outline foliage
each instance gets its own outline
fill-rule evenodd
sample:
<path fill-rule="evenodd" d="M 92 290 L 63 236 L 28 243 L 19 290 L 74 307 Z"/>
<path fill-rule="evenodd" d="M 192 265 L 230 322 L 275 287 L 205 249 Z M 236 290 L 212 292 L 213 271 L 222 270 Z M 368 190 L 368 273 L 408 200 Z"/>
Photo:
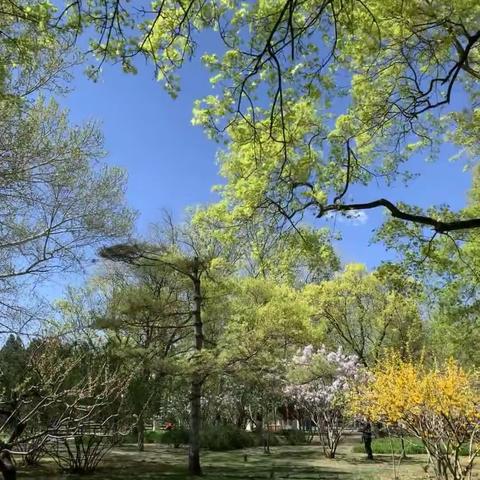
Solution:
<path fill-rule="evenodd" d="M 65 91 L 66 83 L 70 78 L 70 68 L 81 61 L 75 47 L 75 33 L 67 28 L 53 28 L 53 17 L 56 11 L 54 5 L 48 1 L 39 0 L 28 2 L 18 2 L 4 1 L 0 2 L 2 14 L 0 21 L 0 28 L 3 33 L 0 39 L 0 50 L 3 60 L 0 72 L 0 98 L 2 114 L 5 107 L 5 101 L 19 104 L 40 91 L 53 91 L 59 93 Z"/>
<path fill-rule="evenodd" d="M 319 282 L 329 278 L 339 267 L 339 259 L 333 248 L 331 232 L 326 229 L 313 228 L 306 223 L 298 224 L 295 228 L 288 231 L 283 230 L 280 223 L 260 213 L 251 218 L 237 223 L 223 201 L 205 208 L 197 209 L 192 217 L 192 221 L 201 228 L 206 229 L 220 241 L 227 248 L 234 244 L 236 269 L 250 277 L 261 277 L 299 287 L 307 283 Z"/>
<path fill-rule="evenodd" d="M 414 437 L 410 437 L 404 438 L 404 450 L 400 438 L 394 437 L 386 437 L 382 438 L 377 438 L 372 441 L 372 450 L 374 454 L 383 454 L 392 455 L 392 450 L 395 455 L 427 454 L 427 452 L 421 440 Z M 355 445 L 353 449 L 354 453 L 364 453 L 365 450 L 363 445 Z"/>
<path fill-rule="evenodd" d="M 297 290 L 284 284 L 278 284 L 267 279 L 249 277 L 236 280 L 231 303 L 231 320 L 226 326 L 221 345 L 222 351 L 219 357 L 220 365 L 231 368 L 238 364 L 242 367 L 243 361 L 248 361 L 251 369 L 253 365 L 260 365 L 264 367 L 271 362 L 278 364 L 277 356 L 281 350 L 289 349 L 295 351 L 298 345 L 312 336 L 311 319 L 312 310 L 306 301 L 302 290 Z"/>
<path fill-rule="evenodd" d="M 418 228 L 402 226 L 394 222 L 388 222 L 378 233 L 379 238 L 399 254 L 405 269 L 420 282 L 427 293 L 424 307 L 428 313 L 428 337 L 429 349 L 436 358 L 446 360 L 452 356 L 466 366 L 478 366 L 480 361 L 476 346 L 478 342 L 478 318 L 480 293 L 478 288 L 480 276 L 480 249 L 479 236 L 473 232 L 463 231 L 446 237 L 437 235 L 433 237 L 422 232 Z M 468 211 L 470 215 L 477 216 L 480 211 L 480 170 L 478 166 L 473 169 L 472 185 L 469 194 Z"/>
<path fill-rule="evenodd" d="M 416 364 L 392 354 L 384 363 L 373 371 L 370 381 L 360 386 L 352 401 L 353 411 L 360 415 L 364 415 L 373 421 L 379 421 L 402 428 L 410 435 L 421 439 L 430 456 L 434 459 L 433 467 L 437 479 L 458 479 L 470 478 L 471 470 L 478 452 L 478 435 L 477 431 L 479 398 L 477 374 L 464 369 L 451 360 L 443 366 L 429 368 L 423 363 Z M 467 458 L 460 459 L 459 455 L 464 445 L 469 445 Z"/>
<path fill-rule="evenodd" d="M 189 431 L 181 427 L 176 427 L 172 429 L 164 431 L 159 435 L 155 435 L 160 443 L 171 445 L 177 448 L 181 445 L 185 445 L 188 444 L 189 438 Z"/>
<path fill-rule="evenodd" d="M 372 441 L 372 449 L 374 454 L 392 454 L 392 447 L 395 455 L 401 455 L 404 453 L 407 455 L 426 454 L 428 453 L 422 441 L 415 437 L 404 437 L 403 440 L 404 441 L 403 446 L 401 439 L 397 437 L 386 437 L 384 438 L 377 438 Z M 464 445 L 459 451 L 460 455 L 468 456 L 468 446 Z M 354 447 L 353 451 L 357 453 L 364 453 L 364 448 L 361 444 Z"/>
<path fill-rule="evenodd" d="M 17 336 L 10 334 L 0 350 L 0 374 L 2 389 L 1 393 L 4 399 L 12 400 L 16 394 L 15 390 L 19 383 L 25 380 L 27 373 L 27 366 L 29 362 L 29 353 L 23 344 L 22 340 Z"/>
<path fill-rule="evenodd" d="M 301 430 L 290 429 L 288 430 L 283 430 L 281 435 L 285 438 L 288 445 L 305 445 L 310 443 L 306 433 Z"/>
<path fill-rule="evenodd" d="M 220 188 L 233 217 L 249 217 L 259 210 L 284 219 L 291 227 L 308 212 L 321 217 L 330 212 L 348 215 L 357 209 L 384 207 L 400 222 L 406 220 L 442 233 L 469 228 L 471 215 L 467 208 L 454 214 L 449 208 L 433 207 L 425 212 L 415 205 L 395 204 L 384 199 L 364 202 L 362 186 L 378 180 L 387 187 L 415 176 L 414 159 L 417 154 L 431 159 L 443 155 L 440 145 L 450 143 L 455 158 L 474 158 L 477 153 L 478 48 L 480 40 L 476 20 L 480 11 L 476 1 L 464 0 L 424 2 L 416 0 L 406 5 L 400 0 L 343 1 L 337 0 L 296 2 L 292 0 L 282 1 L 171 0 L 151 3 L 150 8 L 139 8 L 120 0 L 55 4 L 41 0 L 34 2 L 4 2 L 3 43 L 7 56 L 6 69 L 26 65 L 28 71 L 40 52 L 60 42 L 70 46 L 69 38 L 89 43 L 93 64 L 86 70 L 96 79 L 105 60 L 120 64 L 125 72 L 137 72 L 136 56 L 146 57 L 154 65 L 157 77 L 174 98 L 180 91 L 179 70 L 198 50 L 200 39 L 208 38 L 209 51 L 201 56 L 216 92 L 195 104 L 194 121 L 205 128 L 208 134 L 226 143 L 226 150 L 220 155 L 221 169 L 228 183 Z"/>
<path fill-rule="evenodd" d="M 13 104 L 1 104 L 0 128 L 3 133 L 0 167 L 2 179 L 0 189 L 2 223 L 0 227 L 0 318 L 2 331 L 23 330 L 28 322 L 39 315 L 33 308 L 35 301 L 22 302 L 17 301 L 19 288 L 27 289 L 48 276 L 80 267 L 89 249 L 108 239 L 120 238 L 129 233 L 135 214 L 124 204 L 125 173 L 119 169 L 102 165 L 100 160 L 103 155 L 102 137 L 95 123 L 78 126 L 69 126 L 68 115 L 54 102 L 40 99 L 21 108 Z M 25 311 L 27 305 L 33 311 Z"/>
<path fill-rule="evenodd" d="M 147 430 L 146 432 L 145 430 L 145 437 L 144 439 L 146 444 L 153 443 L 160 443 L 160 439 L 161 439 L 163 435 L 163 431 L 154 430 L 156 431 L 151 430 Z"/>
<path fill-rule="evenodd" d="M 255 446 L 257 442 L 255 434 L 229 425 L 214 425 L 203 428 L 202 433 L 202 447 L 215 451 L 219 451 L 239 449 Z"/>
<path fill-rule="evenodd" d="M 103 433 L 97 434 L 82 434 L 69 438 L 65 438 L 54 446 L 48 447 L 48 453 L 55 461 L 62 471 L 73 473 L 86 474 L 94 472 L 107 453 L 120 442 L 121 437 L 115 434 L 107 435 Z"/>
<path fill-rule="evenodd" d="M 317 285 L 307 285 L 306 293 L 315 312 L 315 320 L 324 326 L 327 344 L 331 348 L 341 345 L 345 352 L 354 354 L 364 366 L 372 366 L 378 361 L 385 349 L 394 347 L 402 350 L 406 354 L 415 354 L 421 345 L 422 335 L 422 326 L 416 296 L 416 287 L 409 278 L 395 276 L 391 271 L 387 276 L 385 269 L 370 273 L 361 264 L 348 264 L 344 271 L 333 279 Z"/>
<path fill-rule="evenodd" d="M 56 336 L 33 339 L 23 351 L 25 369 L 10 388 L 0 392 L 0 407 L 2 416 L 1 433 L 5 440 L 1 446 L 2 467 L 7 470 L 11 455 L 20 455 L 29 463 L 36 463 L 42 455 L 48 455 L 63 468 L 79 469 L 83 465 L 89 470 L 93 470 L 102 458 L 128 429 L 130 420 L 123 404 L 123 397 L 128 386 L 131 374 L 114 367 L 105 356 L 92 348 L 80 336 L 74 341 L 61 340 Z M 18 358 L 18 351 L 3 348 L 3 362 L 10 364 Z"/>
<path fill-rule="evenodd" d="M 124 204 L 125 175 L 123 171 L 103 164 L 103 139 L 96 123 L 90 121 L 81 126 L 70 124 L 69 115 L 50 96 L 68 91 L 71 68 L 82 60 L 75 46 L 77 37 L 74 31 L 55 16 L 59 10 L 49 1 L 0 1 L 0 50 L 3 61 L 0 70 L 0 128 L 2 139 L 0 150 L 0 215 L 2 219 L 0 230 L 0 333 L 24 333 L 39 327 L 28 324 L 46 316 L 45 308 L 35 293 L 36 282 L 59 273 L 79 268 L 85 258 L 85 251 L 105 240 L 122 237 L 130 231 L 135 214 Z M 20 297 L 19 292 L 28 290 L 30 294 Z"/>
<path fill-rule="evenodd" d="M 201 444 L 202 448 L 217 451 L 222 451 L 246 448 L 258 445 L 259 443 L 256 433 L 251 433 L 231 425 L 226 424 L 210 425 L 202 429 Z M 172 429 L 159 432 L 147 432 L 145 439 L 147 443 L 160 443 L 172 446 L 178 448 L 179 446 L 188 444 L 189 438 L 188 430 L 181 427 L 176 427 Z"/>

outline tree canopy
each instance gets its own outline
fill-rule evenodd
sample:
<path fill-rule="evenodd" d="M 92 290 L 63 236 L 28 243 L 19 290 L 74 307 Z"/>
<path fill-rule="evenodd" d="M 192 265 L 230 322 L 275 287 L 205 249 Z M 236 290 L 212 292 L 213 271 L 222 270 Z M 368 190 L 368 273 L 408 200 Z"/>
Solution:
<path fill-rule="evenodd" d="M 299 2 L 294 0 L 242 2 L 217 0 L 204 1 L 192 0 L 153 2 L 149 8 L 135 8 L 126 1 L 75 2 L 55 9 L 43 1 L 38 4 L 39 13 L 23 16 L 26 7 L 19 6 L 15 17 L 20 23 L 33 22 L 37 26 L 46 25 L 78 35 L 84 32 L 90 39 L 90 50 L 98 59 L 90 71 L 96 72 L 105 61 L 120 61 L 127 72 L 136 70 L 136 56 L 144 56 L 152 61 L 159 79 L 174 97 L 178 92 L 181 66 L 197 52 L 204 32 L 213 31 L 218 43 L 202 57 L 218 93 L 201 99 L 194 108 L 194 122 L 203 126 L 212 136 L 227 143 L 221 157 L 221 170 L 228 183 L 221 189 L 230 209 L 241 216 L 262 208 L 296 222 L 306 211 L 320 218 L 331 211 L 345 213 L 361 209 L 384 207 L 392 217 L 443 233 L 479 227 L 480 221 L 469 209 L 453 212 L 433 206 L 425 211 L 415 204 L 401 204 L 387 198 L 367 199 L 353 186 L 379 181 L 389 185 L 414 175 L 413 160 L 419 156 L 446 159 L 442 145 L 451 144 L 456 157 L 469 158 L 476 155 L 476 101 L 478 94 L 478 49 L 480 34 L 475 27 L 479 8 L 476 2 L 466 0 L 424 2 L 333 0 Z"/>

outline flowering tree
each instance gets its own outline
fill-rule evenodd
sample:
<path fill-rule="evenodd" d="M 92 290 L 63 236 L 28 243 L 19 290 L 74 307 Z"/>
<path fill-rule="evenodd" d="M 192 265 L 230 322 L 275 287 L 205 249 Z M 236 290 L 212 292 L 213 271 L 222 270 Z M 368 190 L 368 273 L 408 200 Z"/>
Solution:
<path fill-rule="evenodd" d="M 352 400 L 353 411 L 366 416 L 373 421 L 381 421 L 390 426 L 399 427 L 409 434 L 422 440 L 432 462 L 435 478 L 439 480 L 463 480 L 471 478 L 474 462 L 480 450 L 479 440 L 480 398 L 478 387 L 478 376 L 476 372 L 468 372 L 453 361 L 449 361 L 443 367 L 428 368 L 424 365 L 402 360 L 397 355 L 391 355 L 383 364 L 373 371 L 373 375 L 359 387 Z"/>
<path fill-rule="evenodd" d="M 336 351 L 329 352 L 323 347 L 316 351 L 310 344 L 293 358 L 289 377 L 290 381 L 286 388 L 286 394 L 294 401 L 297 406 L 308 414 L 312 422 L 316 426 L 325 455 L 330 458 L 334 458 L 338 444 L 344 432 L 348 392 L 360 375 L 357 357 L 344 354 L 340 348 Z"/>

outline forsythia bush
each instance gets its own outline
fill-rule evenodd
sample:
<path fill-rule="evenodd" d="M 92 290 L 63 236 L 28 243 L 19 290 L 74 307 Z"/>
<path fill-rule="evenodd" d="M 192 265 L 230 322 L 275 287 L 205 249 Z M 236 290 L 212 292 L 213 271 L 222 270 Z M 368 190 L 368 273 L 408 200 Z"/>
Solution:
<path fill-rule="evenodd" d="M 461 480 L 471 478 L 474 461 L 479 451 L 480 397 L 477 372 L 466 371 L 454 361 L 450 361 L 442 367 L 428 368 L 422 362 L 418 364 L 402 360 L 393 353 L 384 363 L 372 372 L 369 380 L 360 386 L 352 396 L 351 403 L 354 414 L 365 416 L 370 420 L 401 428 L 410 435 L 416 436 L 422 440 L 429 455 L 430 462 L 426 469 L 433 467 L 436 479 L 449 480 Z M 460 449 L 468 446 L 468 455 L 460 458 Z"/>

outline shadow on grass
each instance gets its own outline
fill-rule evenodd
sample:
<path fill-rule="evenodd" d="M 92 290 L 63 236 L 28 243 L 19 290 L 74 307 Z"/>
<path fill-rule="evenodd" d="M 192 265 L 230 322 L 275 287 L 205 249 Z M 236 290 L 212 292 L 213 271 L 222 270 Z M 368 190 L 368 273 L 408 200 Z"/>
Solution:
<path fill-rule="evenodd" d="M 388 466 L 391 458 L 382 455 L 371 462 L 361 456 L 353 456 L 345 451 L 338 455 L 338 460 L 325 460 L 321 449 L 313 446 L 307 447 L 282 447 L 272 449 L 272 455 L 264 455 L 260 449 L 249 449 L 242 451 L 218 452 L 204 451 L 202 459 L 205 480 L 249 480 L 253 479 L 300 480 L 378 480 L 377 470 L 384 471 Z M 138 480 L 172 480 L 191 479 L 186 469 L 186 449 L 175 449 L 153 446 L 140 454 L 132 447 L 126 446 L 112 452 L 105 460 L 104 464 L 93 474 L 86 476 L 58 474 L 51 462 L 40 469 L 21 470 L 17 479 L 46 480 L 121 480 L 127 479 Z"/>
<path fill-rule="evenodd" d="M 208 465 L 204 467 L 204 478 L 210 480 L 231 479 L 229 480 L 267 479 L 318 480 L 340 480 L 345 479 L 354 480 L 351 473 L 337 470 L 329 470 L 324 467 L 295 466 L 278 464 L 273 465 L 255 461 L 244 464 L 224 465 Z M 87 479 L 98 480 L 113 480 L 128 479 L 145 480 L 164 479 L 177 480 L 190 478 L 184 466 L 164 465 L 157 463 L 156 464 L 113 466 L 105 466 L 99 469 L 93 474 L 87 476 L 59 474 L 43 469 L 30 470 L 26 472 L 20 472 L 18 479 L 27 478 L 38 480 L 83 480 Z"/>
<path fill-rule="evenodd" d="M 246 464 L 233 467 L 217 466 L 219 467 L 210 466 L 204 469 L 207 479 L 233 479 L 237 480 L 244 479 L 278 479 L 315 480 L 329 480 L 352 479 L 351 473 L 338 470 L 329 470 L 323 467 L 305 467 L 303 466 L 297 467 L 290 465 L 251 465 Z"/>
<path fill-rule="evenodd" d="M 353 457 L 349 455 L 344 454 L 338 457 L 344 462 L 350 465 L 357 466 L 374 466 L 376 465 L 381 466 L 392 465 L 392 459 L 391 455 L 379 455 L 381 454 L 374 455 L 374 459 L 370 460 L 365 457 Z M 425 461 L 422 457 L 417 455 L 418 456 L 409 456 L 406 458 L 401 460 L 400 465 L 419 465 L 425 463 Z M 396 460 L 397 465 L 400 459 L 397 455 Z"/>

